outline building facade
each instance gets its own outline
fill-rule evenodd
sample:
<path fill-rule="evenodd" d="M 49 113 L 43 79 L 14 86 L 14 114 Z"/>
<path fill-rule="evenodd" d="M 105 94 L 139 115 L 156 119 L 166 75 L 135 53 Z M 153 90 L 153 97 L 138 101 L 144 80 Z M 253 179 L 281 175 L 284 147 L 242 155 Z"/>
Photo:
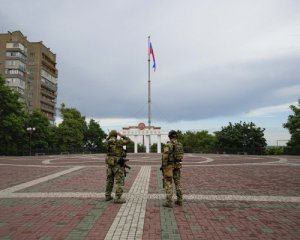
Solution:
<path fill-rule="evenodd" d="M 7 85 L 19 92 L 21 95 L 21 101 L 24 101 L 28 111 L 31 113 L 34 109 L 38 109 L 47 116 L 50 121 L 54 122 L 55 118 L 57 93 L 57 82 L 58 72 L 56 66 L 56 55 L 41 42 L 29 42 L 26 37 L 19 31 L 16 31 L 3 34 L 0 34 L 0 74 L 5 78 Z"/>
<path fill-rule="evenodd" d="M 123 134 L 130 138 L 134 143 L 134 153 L 138 153 L 138 144 L 143 145 L 146 147 L 146 153 L 150 153 L 150 145 L 157 143 L 157 153 L 161 153 L 161 143 L 166 143 L 168 140 L 168 131 L 163 131 L 160 127 L 150 126 L 150 127 L 145 125 L 144 123 L 141 123 L 137 125 L 139 126 L 134 126 L 124 127 L 122 130 L 122 134 Z"/>

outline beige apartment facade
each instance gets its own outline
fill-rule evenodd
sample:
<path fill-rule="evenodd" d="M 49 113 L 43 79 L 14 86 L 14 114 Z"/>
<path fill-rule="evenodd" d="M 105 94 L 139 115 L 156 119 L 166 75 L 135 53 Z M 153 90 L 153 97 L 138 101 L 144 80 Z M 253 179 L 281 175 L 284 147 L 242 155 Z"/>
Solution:
<path fill-rule="evenodd" d="M 57 82 L 58 72 L 56 66 L 56 55 L 41 42 L 29 42 L 26 37 L 19 31 L 4 33 L 0 34 L 0 74 L 6 79 L 6 84 L 17 91 L 22 95 L 20 100 L 25 102 L 28 111 L 31 112 L 35 109 L 38 109 L 46 115 L 51 122 L 54 122 L 55 118 L 57 93 Z"/>

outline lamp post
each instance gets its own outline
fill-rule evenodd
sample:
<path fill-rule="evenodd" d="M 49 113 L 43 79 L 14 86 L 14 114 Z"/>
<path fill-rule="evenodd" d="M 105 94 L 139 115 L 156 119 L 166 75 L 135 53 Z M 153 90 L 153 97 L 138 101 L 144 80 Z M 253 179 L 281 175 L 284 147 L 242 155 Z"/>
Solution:
<path fill-rule="evenodd" d="M 27 127 L 27 129 L 25 129 L 29 132 L 29 136 L 30 150 L 30 157 L 31 155 L 31 138 L 32 132 L 36 130 L 34 127 Z"/>
<path fill-rule="evenodd" d="M 249 144 L 251 147 L 252 136 L 251 138 L 252 132 L 249 130 L 255 129 L 256 129 L 256 128 L 255 124 L 251 124 L 251 125 L 246 127 L 246 133 L 243 134 L 243 154 L 249 154 L 246 151 L 246 147 L 247 145 L 247 150 L 249 150 Z"/>
<path fill-rule="evenodd" d="M 241 154 L 245 154 L 246 138 L 247 136 L 244 132 L 243 137 L 243 153 Z"/>

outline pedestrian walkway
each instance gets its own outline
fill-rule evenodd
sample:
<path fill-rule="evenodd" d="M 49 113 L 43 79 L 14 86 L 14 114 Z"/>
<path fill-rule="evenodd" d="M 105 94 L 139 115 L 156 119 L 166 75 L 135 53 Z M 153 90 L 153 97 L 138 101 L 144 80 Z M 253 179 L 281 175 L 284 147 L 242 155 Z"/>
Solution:
<path fill-rule="evenodd" d="M 160 170 L 160 156 L 155 154 L 146 155 L 140 154 L 128 155 L 133 168 L 127 176 L 124 187 L 126 204 L 116 204 L 104 201 L 105 177 L 104 155 L 44 156 L 21 158 L 0 158 L 0 239 L 39 239 L 43 240 L 66 239 L 181 239 L 300 239 L 300 156 L 282 157 L 186 154 L 182 171 L 182 184 L 184 191 L 184 207 L 175 206 L 171 209 L 162 207 L 164 195 Z"/>
<path fill-rule="evenodd" d="M 145 196 L 148 192 L 148 188 L 150 177 L 151 167 L 143 166 L 140 171 L 128 194 L 127 200 L 126 204 L 123 204 L 106 236 L 105 240 L 114 239 L 142 239 L 147 199 L 146 200 Z"/>

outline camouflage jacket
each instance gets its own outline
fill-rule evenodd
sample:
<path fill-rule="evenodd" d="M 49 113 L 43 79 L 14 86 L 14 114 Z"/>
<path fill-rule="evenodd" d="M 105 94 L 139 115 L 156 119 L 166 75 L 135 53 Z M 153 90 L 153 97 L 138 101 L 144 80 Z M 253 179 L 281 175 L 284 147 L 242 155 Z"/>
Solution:
<path fill-rule="evenodd" d="M 164 146 L 162 158 L 162 165 L 164 166 L 172 162 L 174 162 L 173 153 L 174 149 L 174 145 L 178 140 L 175 138 L 167 142 L 165 146 Z"/>
<path fill-rule="evenodd" d="M 117 139 L 116 137 L 112 137 L 107 140 L 107 156 L 112 156 L 120 158 L 121 157 L 126 157 L 126 152 L 123 148 L 123 146 L 124 146 L 131 142 L 131 141 L 128 137 L 124 136 L 123 135 L 122 139 Z"/>

